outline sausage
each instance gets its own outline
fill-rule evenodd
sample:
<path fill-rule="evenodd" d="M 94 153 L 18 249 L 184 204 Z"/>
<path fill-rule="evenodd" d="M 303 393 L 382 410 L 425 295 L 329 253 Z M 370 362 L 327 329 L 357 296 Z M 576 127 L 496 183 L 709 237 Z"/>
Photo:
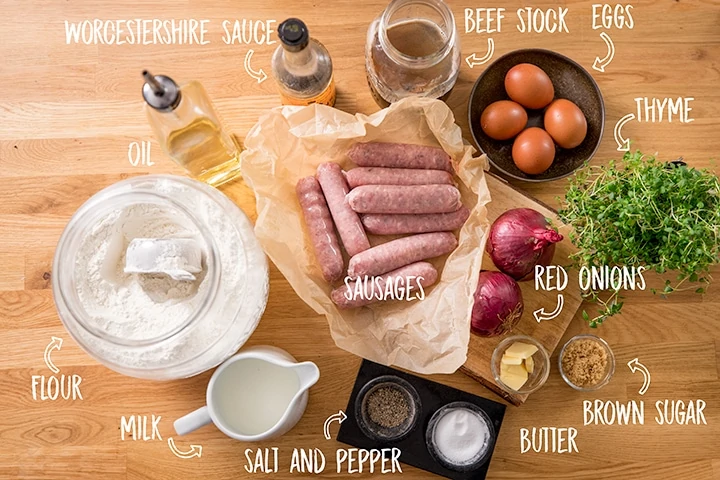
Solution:
<path fill-rule="evenodd" d="M 448 213 L 456 211 L 462 207 L 460 191 L 453 185 L 364 185 L 354 189 L 348 194 L 347 199 L 349 206 L 357 213 L 414 214 Z"/>
<path fill-rule="evenodd" d="M 360 307 L 377 301 L 383 298 L 386 285 L 391 277 L 395 283 L 401 276 L 405 281 L 409 280 L 407 277 L 417 277 L 414 281 L 410 280 L 409 285 L 419 290 L 417 282 L 424 288 L 433 285 L 437 280 L 438 276 L 438 272 L 432 264 L 425 262 L 418 262 L 400 268 L 373 279 L 368 279 L 367 283 L 363 287 L 363 295 L 354 296 L 357 281 L 346 281 L 345 286 L 337 288 L 331 292 L 331 300 L 342 309 L 347 309 Z M 407 292 L 418 297 L 418 293 Z M 405 285 L 406 289 L 410 286 Z"/>
<path fill-rule="evenodd" d="M 358 167 L 346 172 L 346 178 L 351 189 L 363 185 L 375 184 L 396 185 L 413 185 L 436 184 L 453 184 L 453 177 L 449 172 L 440 170 L 416 169 L 385 168 L 379 167 Z"/>
<path fill-rule="evenodd" d="M 351 257 L 371 247 L 359 217 L 344 200 L 350 190 L 339 165 L 335 163 L 330 162 L 319 165 L 317 172 L 317 179 L 320 185 L 336 227 L 346 251 Z"/>
<path fill-rule="evenodd" d="M 426 169 L 444 170 L 450 172 L 454 172 L 450 156 L 441 148 L 429 146 L 395 143 L 368 142 L 370 143 L 357 143 L 350 148 L 347 155 L 355 164 L 361 167 L 380 167 Z"/>
<path fill-rule="evenodd" d="M 394 240 L 374 247 L 350 258 L 348 270 L 348 276 L 355 278 L 365 276 L 376 276 L 412 263 L 446 254 L 457 248 L 457 240 L 451 232 L 439 232 L 414 235 Z"/>
<path fill-rule="evenodd" d="M 450 231 L 460 228 L 465 222 L 469 216 L 470 210 L 464 206 L 455 212 L 423 215 L 403 214 L 390 215 L 384 214 L 367 214 L 362 216 L 361 220 L 367 232 L 378 235 L 388 235 Z"/>
<path fill-rule="evenodd" d="M 344 262 L 330 212 L 327 205 L 320 186 L 315 177 L 307 177 L 299 180 L 296 186 L 296 191 L 303 213 L 304 220 L 310 235 L 316 259 L 320 267 L 325 280 L 331 283 L 340 279 L 344 272 Z"/>

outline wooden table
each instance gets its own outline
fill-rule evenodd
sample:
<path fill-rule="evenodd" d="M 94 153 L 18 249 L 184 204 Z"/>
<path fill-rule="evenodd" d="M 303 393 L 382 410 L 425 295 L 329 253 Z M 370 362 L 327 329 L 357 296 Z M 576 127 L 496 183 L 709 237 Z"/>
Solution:
<path fill-rule="evenodd" d="M 267 311 L 250 344 L 272 344 L 319 365 L 322 373 L 301 423 L 284 438 L 258 446 L 280 448 L 281 473 L 250 475 L 245 468 L 244 445 L 228 439 L 211 426 L 176 441 L 183 451 L 192 443 L 203 445 L 202 458 L 180 459 L 171 453 L 165 440 L 173 434 L 171 421 L 202 404 L 209 372 L 183 381 L 156 383 L 123 377 L 92 361 L 72 341 L 57 317 L 50 292 L 51 260 L 58 237 L 73 212 L 97 190 L 134 174 L 183 172 L 161 153 L 142 111 L 140 71 L 145 68 L 183 80 L 197 79 L 205 85 L 229 127 L 242 138 L 263 111 L 279 103 L 273 80 L 258 83 L 242 69 L 247 51 L 253 48 L 251 67 L 269 72 L 269 60 L 275 45 L 225 45 L 222 40 L 222 19 L 282 20 L 290 16 L 301 16 L 333 55 L 339 108 L 351 112 L 376 112 L 364 76 L 364 42 L 368 24 L 385 7 L 385 1 L 198 1 L 99 1 L 3 0 L 0 24 L 0 273 L 0 446 L 0 478 L 94 479 L 297 478 L 304 475 L 287 473 L 292 448 L 322 448 L 329 462 L 323 478 L 337 478 L 333 451 L 344 446 L 323 438 L 323 420 L 345 406 L 360 359 L 335 348 L 324 319 L 302 303 L 276 269 L 271 268 L 271 291 Z M 597 395 L 576 393 L 563 383 L 555 368 L 545 387 L 520 408 L 508 408 L 488 479 L 720 479 L 720 323 L 720 289 L 714 287 L 707 295 L 679 294 L 663 302 L 646 291 L 627 295 L 624 316 L 612 319 L 598 331 L 613 347 L 619 364 L 613 381 Z M 714 168 L 720 149 L 720 4 L 717 0 L 633 1 L 634 29 L 608 29 L 616 54 L 604 73 L 591 70 L 603 92 L 607 109 L 606 135 L 592 163 L 601 164 L 618 157 L 612 128 L 621 117 L 635 111 L 635 97 L 692 97 L 692 123 L 628 123 L 621 132 L 645 152 L 659 152 L 664 160 L 682 156 L 693 166 Z M 102 19 L 209 18 L 208 45 L 67 45 L 64 20 Z M 592 1 L 532 2 L 539 8 L 569 8 L 566 20 L 571 33 L 520 34 L 515 10 L 526 2 L 495 2 L 507 9 L 501 33 L 494 33 L 495 56 L 529 46 L 558 50 L 590 69 L 596 56 L 605 58 L 609 48 L 592 25 Z M 583 426 L 582 400 L 640 400 L 641 374 L 632 374 L 626 364 L 636 356 L 652 373 L 644 426 Z M 33 401 L 31 376 L 49 374 L 42 355 L 53 335 L 64 340 L 61 350 L 52 350 L 52 359 L 62 373 L 81 375 L 82 401 Z M 545 426 L 578 428 L 578 454 L 520 453 L 520 429 Z M 655 400 L 704 399 L 707 425 L 660 426 L 655 423 Z M 161 414 L 160 431 L 164 441 L 120 441 L 120 416 Z M 450 102 L 467 139 L 466 101 L 474 80 L 484 67 L 464 64 Z M 474 52 L 481 58 L 488 50 L 487 34 L 464 33 L 464 9 L 481 3 L 452 1 L 465 57 Z M 519 186 L 552 206 L 565 189 L 565 181 Z M 131 166 L 127 157 L 130 142 L 151 141 L 153 166 Z M 494 399 L 494 395 L 460 373 L 433 379 Z M 241 182 L 224 189 L 249 215 L 254 215 L 253 194 Z M 590 330 L 578 315 L 564 338 Z M 407 467 L 402 478 L 428 478 L 427 473 Z"/>

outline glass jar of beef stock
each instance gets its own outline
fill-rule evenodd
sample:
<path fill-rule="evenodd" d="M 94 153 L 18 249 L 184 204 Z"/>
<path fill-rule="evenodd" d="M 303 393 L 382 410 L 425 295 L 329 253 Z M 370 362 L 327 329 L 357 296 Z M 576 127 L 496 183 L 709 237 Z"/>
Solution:
<path fill-rule="evenodd" d="M 385 107 L 405 97 L 418 96 L 447 100 L 458 77 L 460 62 L 460 45 L 453 14 L 447 5 L 440 0 L 393 0 L 378 18 L 374 20 L 368 30 L 366 48 L 366 69 L 368 82 L 374 98 L 380 107 Z"/>

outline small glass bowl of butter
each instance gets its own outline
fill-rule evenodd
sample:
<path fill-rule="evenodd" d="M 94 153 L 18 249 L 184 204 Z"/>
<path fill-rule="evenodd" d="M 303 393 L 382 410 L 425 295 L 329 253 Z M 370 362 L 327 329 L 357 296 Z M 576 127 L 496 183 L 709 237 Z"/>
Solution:
<path fill-rule="evenodd" d="M 550 368 L 550 358 L 546 349 L 534 338 L 523 335 L 516 335 L 503 339 L 494 350 L 491 360 L 491 370 L 496 383 L 507 392 L 514 394 L 524 395 L 534 392 L 544 385 L 549 376 Z"/>

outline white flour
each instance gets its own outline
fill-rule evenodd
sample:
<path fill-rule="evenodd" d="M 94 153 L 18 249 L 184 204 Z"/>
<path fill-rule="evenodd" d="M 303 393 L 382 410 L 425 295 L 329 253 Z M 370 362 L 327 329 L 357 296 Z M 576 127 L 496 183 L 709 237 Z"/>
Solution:
<path fill-rule="evenodd" d="M 73 272 L 77 294 L 84 311 L 85 322 L 91 331 L 78 329 L 80 343 L 93 355 L 122 372 L 136 376 L 159 379 L 180 378 L 194 375 L 217 365 L 237 350 L 253 332 L 265 308 L 268 292 L 268 269 L 266 257 L 255 237 L 250 222 L 232 202 L 218 191 L 205 186 L 191 188 L 187 180 L 151 176 L 139 187 L 148 188 L 180 202 L 206 230 L 212 240 L 207 243 L 190 217 L 169 204 L 155 203 L 132 203 L 103 215 L 81 238 Z M 133 238 L 192 238 L 203 248 L 203 270 L 195 275 L 196 281 L 179 281 L 164 275 L 124 274 L 125 252 Z M 179 330 L 201 308 L 203 313 L 186 328 Z M 215 270 L 211 269 L 208 260 L 214 244 Z M 213 281 L 213 275 L 221 276 L 216 286 Z M 157 337 L 169 337 L 162 342 Z"/>
<path fill-rule="evenodd" d="M 77 257 L 75 274 L 78 281 L 76 285 L 81 302 L 96 328 L 112 336 L 127 340 L 148 340 L 161 337 L 183 324 L 195 310 L 206 293 L 205 270 L 196 276 L 196 281 L 177 281 L 165 275 L 124 274 L 126 248 L 134 238 L 192 238 L 202 243 L 200 233 L 190 220 L 179 215 L 178 211 L 165 206 L 150 204 L 136 204 L 124 209 L 113 212 L 102 220 L 84 240 Z"/>

